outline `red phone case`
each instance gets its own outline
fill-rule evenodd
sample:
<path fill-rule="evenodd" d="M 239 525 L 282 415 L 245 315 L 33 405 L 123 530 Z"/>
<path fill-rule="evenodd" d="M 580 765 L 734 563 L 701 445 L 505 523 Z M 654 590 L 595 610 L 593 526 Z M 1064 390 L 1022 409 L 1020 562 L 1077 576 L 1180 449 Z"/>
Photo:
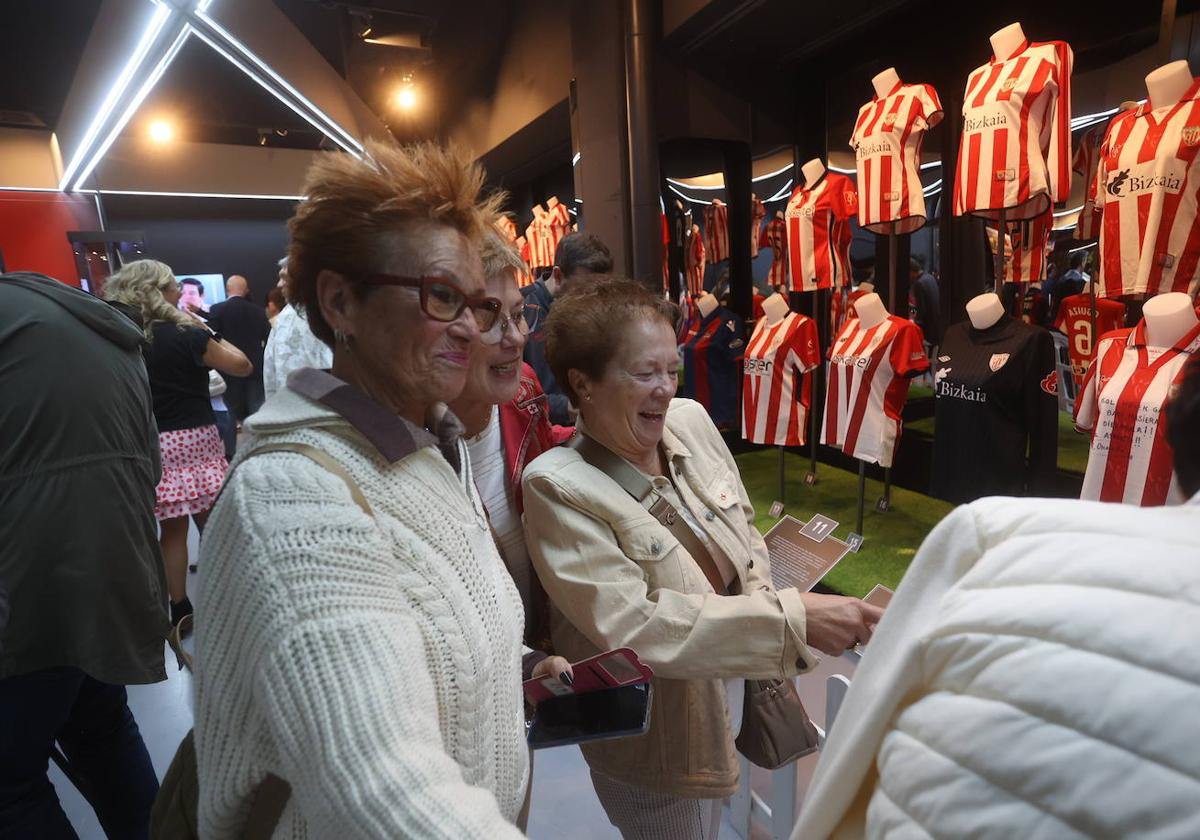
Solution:
<path fill-rule="evenodd" d="M 640 684 L 649 682 L 653 676 L 653 669 L 641 662 L 633 649 L 620 648 L 596 655 L 573 665 L 573 681 L 571 686 L 567 686 L 556 677 L 547 677 L 528 680 L 523 685 L 525 696 L 530 703 L 535 705 L 542 700 L 569 694 L 584 694 L 607 688 Z"/>

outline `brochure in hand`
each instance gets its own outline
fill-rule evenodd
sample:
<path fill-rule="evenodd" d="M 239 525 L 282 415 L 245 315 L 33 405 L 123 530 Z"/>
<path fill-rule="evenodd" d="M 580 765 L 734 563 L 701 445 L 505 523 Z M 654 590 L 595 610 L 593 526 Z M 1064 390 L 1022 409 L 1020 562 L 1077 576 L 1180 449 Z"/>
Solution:
<path fill-rule="evenodd" d="M 526 699 L 536 711 L 527 726 L 527 741 L 533 749 L 644 734 L 649 726 L 653 670 L 639 660 L 635 652 L 628 648 L 619 648 L 573 664 L 573 683 L 569 686 L 553 677 L 527 680 L 523 686 Z"/>

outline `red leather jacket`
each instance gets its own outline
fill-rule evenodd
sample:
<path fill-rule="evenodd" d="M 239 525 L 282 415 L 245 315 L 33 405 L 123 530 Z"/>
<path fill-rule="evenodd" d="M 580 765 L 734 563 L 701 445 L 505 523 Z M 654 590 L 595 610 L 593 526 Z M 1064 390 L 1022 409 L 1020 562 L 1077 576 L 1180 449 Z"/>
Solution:
<path fill-rule="evenodd" d="M 521 490 L 521 479 L 525 466 L 543 452 L 568 440 L 574 433 L 574 428 L 554 425 L 550 422 L 548 400 L 532 367 L 523 363 L 518 393 L 514 401 L 499 406 L 499 419 L 505 462 L 518 514 L 523 513 L 523 500 Z"/>
<path fill-rule="evenodd" d="M 568 440 L 575 432 L 575 428 L 553 425 L 549 418 L 550 407 L 534 369 L 523 363 L 518 393 L 514 400 L 498 407 L 500 429 L 506 468 L 518 514 L 524 513 L 521 480 L 526 465 L 543 452 Z M 526 619 L 526 643 L 533 649 L 547 653 L 552 651 L 549 628 L 549 604 L 548 599 L 535 573 L 531 573 L 531 602 Z"/>

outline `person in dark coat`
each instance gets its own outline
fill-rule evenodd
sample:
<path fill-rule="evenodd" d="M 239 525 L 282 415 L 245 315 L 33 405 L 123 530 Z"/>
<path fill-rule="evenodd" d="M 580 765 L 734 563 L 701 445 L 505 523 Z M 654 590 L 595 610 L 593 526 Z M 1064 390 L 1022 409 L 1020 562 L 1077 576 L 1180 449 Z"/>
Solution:
<path fill-rule="evenodd" d="M 35 273 L 0 274 L 0 536 L 0 588 L 9 614 L 0 623 L 0 835 L 20 837 L 75 837 L 46 773 L 51 747 L 56 741 L 80 779 L 108 837 L 147 838 L 149 817 L 158 784 L 144 743 L 127 705 L 125 685 L 164 681 L 164 639 L 169 629 L 166 586 L 153 513 L 160 463 L 150 387 L 141 352 L 144 332 L 124 314 L 90 295 Z"/>
<path fill-rule="evenodd" d="M 265 309 L 249 300 L 250 289 L 246 278 L 239 275 L 232 275 L 226 282 L 227 300 L 210 307 L 208 326 L 243 352 L 253 365 L 253 372 L 247 377 L 226 376 L 227 390 L 224 396 L 227 406 L 239 424 L 248 416 L 260 408 L 265 399 L 262 373 L 264 350 L 270 330 L 270 324 Z"/>

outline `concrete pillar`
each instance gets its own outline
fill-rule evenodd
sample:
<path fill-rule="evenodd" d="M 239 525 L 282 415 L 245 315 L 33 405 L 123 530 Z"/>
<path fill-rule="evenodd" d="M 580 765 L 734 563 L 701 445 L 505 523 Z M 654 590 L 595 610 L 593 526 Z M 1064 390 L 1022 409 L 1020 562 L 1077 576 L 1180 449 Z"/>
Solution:
<path fill-rule="evenodd" d="M 655 3 L 651 0 L 625 0 L 625 84 L 630 216 L 630 259 L 632 276 L 655 291 L 661 288 L 662 243 L 659 198 L 659 167 L 654 105 L 654 70 L 653 63 L 656 35 Z"/>

